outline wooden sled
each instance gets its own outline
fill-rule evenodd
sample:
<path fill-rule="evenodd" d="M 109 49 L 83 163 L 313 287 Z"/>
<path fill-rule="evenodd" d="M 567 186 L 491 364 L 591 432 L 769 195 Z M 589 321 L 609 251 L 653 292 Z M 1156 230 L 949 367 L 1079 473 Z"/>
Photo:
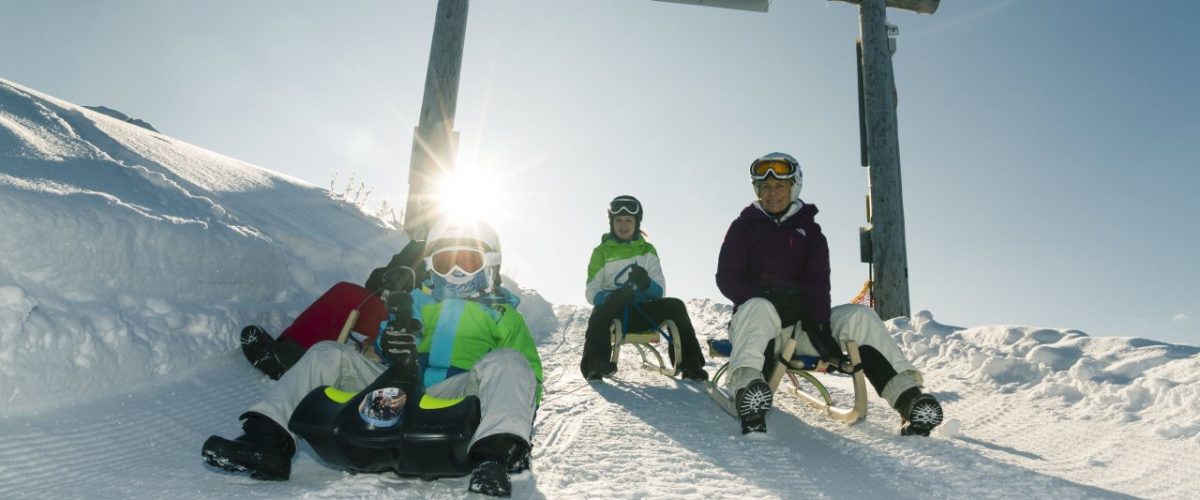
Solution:
<path fill-rule="evenodd" d="M 622 345 L 631 345 L 636 348 L 642 360 L 642 368 L 660 373 L 669 377 L 674 377 L 679 368 L 678 364 L 682 358 L 682 347 L 678 332 L 678 328 L 673 320 L 662 321 L 656 329 L 634 332 L 625 332 L 620 319 L 614 319 L 610 328 L 611 348 L 611 355 L 610 362 L 618 363 Z M 660 343 L 662 339 L 666 339 L 670 345 L 666 347 L 673 350 L 675 363 L 669 363 L 659 352 L 655 345 Z M 651 362 L 650 354 L 655 362 Z"/>
<path fill-rule="evenodd" d="M 853 405 L 849 407 L 835 405 L 832 396 L 824 385 L 818 379 L 813 372 L 826 372 L 829 365 L 813 356 L 795 354 L 796 343 L 795 339 L 788 339 L 778 359 L 779 361 L 768 382 L 772 390 L 778 394 L 779 385 L 785 373 L 792 383 L 791 393 L 810 405 L 825 412 L 832 419 L 848 424 L 853 424 L 867 418 L 867 393 L 865 377 L 861 369 L 853 373 Z M 722 387 L 725 377 L 729 376 L 729 363 L 725 362 L 705 385 L 706 392 L 728 413 L 736 418 L 738 417 L 732 394 Z M 717 341 L 709 340 L 710 356 L 729 358 L 731 347 L 728 341 Z M 852 365 L 859 366 L 861 362 L 857 342 L 847 341 L 846 346 Z M 801 389 L 800 379 L 804 380 L 815 389 L 819 396 Z M 785 364 L 782 360 L 791 360 Z"/>

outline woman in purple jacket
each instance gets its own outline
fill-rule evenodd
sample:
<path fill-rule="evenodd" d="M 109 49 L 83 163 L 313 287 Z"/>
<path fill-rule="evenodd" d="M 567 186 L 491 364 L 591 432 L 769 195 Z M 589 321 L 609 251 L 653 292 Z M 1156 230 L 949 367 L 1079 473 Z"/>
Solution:
<path fill-rule="evenodd" d="M 902 417 L 902 434 L 926 435 L 942 421 L 942 410 L 936 398 L 922 391 L 923 377 L 904 355 L 876 313 L 869 307 L 852 304 L 831 307 L 829 251 L 827 241 L 814 219 L 819 209 L 799 199 L 802 182 L 801 167 L 792 156 L 782 153 L 771 153 L 753 161 L 750 174 L 757 201 L 746 207 L 730 226 L 721 247 L 716 280 L 720 291 L 736 305 L 729 334 L 732 345 L 729 384 L 745 432 L 765 432 L 765 414 L 771 405 L 772 393 L 763 376 L 768 362 L 777 358 L 785 340 L 795 334 L 797 353 L 817 356 L 837 367 L 851 368 L 843 351 L 845 341 L 857 341 L 866 378 Z"/>

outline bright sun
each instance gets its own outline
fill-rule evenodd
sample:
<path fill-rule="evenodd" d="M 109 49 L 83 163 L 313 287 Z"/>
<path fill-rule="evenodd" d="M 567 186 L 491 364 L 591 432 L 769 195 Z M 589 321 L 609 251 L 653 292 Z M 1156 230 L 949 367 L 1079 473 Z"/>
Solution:
<path fill-rule="evenodd" d="M 443 214 L 453 218 L 470 219 L 487 218 L 504 209 L 503 200 L 507 187 L 503 185 L 502 179 L 487 169 L 471 165 L 461 165 L 456 169 L 445 173 L 439 181 L 438 198 L 439 206 Z"/>

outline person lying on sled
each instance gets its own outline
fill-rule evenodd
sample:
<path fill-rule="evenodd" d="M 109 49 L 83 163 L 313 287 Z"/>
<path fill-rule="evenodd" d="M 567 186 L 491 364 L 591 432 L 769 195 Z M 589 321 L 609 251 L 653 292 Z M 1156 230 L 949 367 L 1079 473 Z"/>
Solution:
<path fill-rule="evenodd" d="M 580 367 L 585 379 L 596 380 L 616 372 L 617 367 L 611 360 L 610 327 L 614 319 L 625 318 L 630 324 L 626 326 L 628 331 L 656 328 L 659 322 L 670 319 L 675 321 L 682 346 L 681 374 L 684 378 L 701 381 L 709 379 L 704 369 L 705 361 L 696 339 L 696 335 L 684 304 L 679 299 L 664 297 L 665 281 L 655 247 L 645 239 L 640 227 L 644 214 L 641 203 L 632 196 L 617 196 L 608 206 L 609 231 L 602 236 L 601 242 L 592 252 L 588 267 L 586 299 L 595 306 L 589 320 Z M 625 316 L 626 307 L 636 307 L 636 311 Z M 668 349 L 671 361 L 675 362 L 673 349 Z"/>
<path fill-rule="evenodd" d="M 401 251 L 393 256 L 387 266 L 373 270 L 364 286 L 349 282 L 337 282 L 313 302 L 276 338 L 272 338 L 265 328 L 257 325 L 246 326 L 240 333 L 240 343 L 246 360 L 275 381 L 300 359 L 307 350 L 319 342 L 337 340 L 351 313 L 357 309 L 359 315 L 351 327 L 352 337 L 367 354 L 375 339 L 376 328 L 388 316 L 382 296 L 386 294 L 389 280 L 385 278 L 393 273 L 405 272 L 413 274 L 412 281 L 420 285 L 426 278 L 427 274 L 423 261 L 424 241 L 410 240 Z"/>
<path fill-rule="evenodd" d="M 774 362 L 788 337 L 797 339 L 796 353 L 817 356 L 835 366 L 847 367 L 843 352 L 844 341 L 852 340 L 858 343 L 865 375 L 880 396 L 899 412 L 903 420 L 902 434 L 926 434 L 942 421 L 942 410 L 936 398 L 920 390 L 924 379 L 899 348 L 876 313 L 866 305 L 848 304 L 831 307 L 829 251 L 827 241 L 815 219 L 818 208 L 799 199 L 803 176 L 798 161 L 785 153 L 772 153 L 754 160 L 749 171 L 757 200 L 745 208 L 729 227 L 720 250 L 716 280 L 719 290 L 736 306 L 730 329 L 731 352 L 729 386 L 745 432 L 765 432 L 765 415 L 772 402 L 772 391 L 764 379 L 765 362 Z M 803 332 L 793 332 L 798 323 Z"/>
<path fill-rule="evenodd" d="M 425 260 L 433 274 L 431 294 L 413 289 L 413 331 L 421 331 L 418 341 L 409 334 L 392 337 L 389 330 L 377 337 L 376 349 L 385 360 L 390 352 L 410 351 L 415 342 L 421 379 L 429 396 L 448 399 L 476 395 L 481 403 L 481 420 L 468 448 L 474 464 L 468 490 L 495 496 L 508 496 L 511 492 L 510 473 L 527 469 L 534 412 L 542 393 L 542 368 L 534 340 L 521 314 L 516 310 L 517 296 L 500 286 L 501 251 L 496 233 L 488 225 L 441 221 L 430 230 Z M 248 472 L 256 479 L 287 480 L 297 438 L 286 426 L 298 403 L 313 389 L 325 385 L 352 392 L 363 390 L 385 371 L 385 366 L 367 358 L 349 345 L 327 341 L 315 344 L 260 400 L 241 416 L 244 435 L 232 440 L 213 435 L 205 442 L 201 453 L 208 464 L 229 472 Z"/>

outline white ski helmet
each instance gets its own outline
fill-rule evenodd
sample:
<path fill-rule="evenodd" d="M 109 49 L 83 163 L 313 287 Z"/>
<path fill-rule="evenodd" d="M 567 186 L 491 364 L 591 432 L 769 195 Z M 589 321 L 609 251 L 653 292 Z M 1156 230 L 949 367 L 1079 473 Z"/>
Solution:
<path fill-rule="evenodd" d="M 758 197 L 759 186 L 769 177 L 785 180 L 789 180 L 793 183 L 791 196 L 793 200 L 799 199 L 802 186 L 803 176 L 801 167 L 798 161 L 789 154 L 778 152 L 773 152 L 755 159 L 752 163 L 750 169 L 752 180 L 752 185 L 756 198 Z"/>
<path fill-rule="evenodd" d="M 434 294 L 439 300 L 449 298 L 475 298 L 493 292 L 500 284 L 501 248 L 498 236 L 494 229 L 484 222 L 444 218 L 433 226 L 427 236 L 425 258 L 426 266 L 434 283 Z M 482 255 L 482 266 L 471 271 L 465 270 L 456 265 L 443 273 L 434 269 L 434 255 L 444 251 L 460 250 L 479 251 Z"/>

